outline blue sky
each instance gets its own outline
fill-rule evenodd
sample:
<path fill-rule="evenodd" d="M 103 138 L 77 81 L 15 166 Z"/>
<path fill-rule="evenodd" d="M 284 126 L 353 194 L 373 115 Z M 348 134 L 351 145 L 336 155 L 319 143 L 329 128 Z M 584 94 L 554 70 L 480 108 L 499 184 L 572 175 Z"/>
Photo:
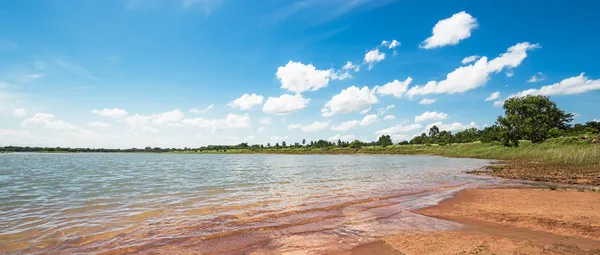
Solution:
<path fill-rule="evenodd" d="M 398 142 L 419 134 L 433 124 L 454 132 L 470 127 L 490 126 L 503 111 L 499 106 L 507 97 L 534 94 L 548 95 L 563 109 L 576 114 L 576 123 L 600 118 L 600 70 L 597 66 L 600 19 L 595 12 L 600 6 L 597 1 L 449 1 L 357 0 L 274 0 L 252 1 L 230 0 L 140 0 L 33 1 L 23 0 L 0 2 L 0 145 L 76 146 L 87 147 L 195 147 L 208 144 L 298 142 L 304 139 L 375 140 L 380 134 L 389 134 Z"/>

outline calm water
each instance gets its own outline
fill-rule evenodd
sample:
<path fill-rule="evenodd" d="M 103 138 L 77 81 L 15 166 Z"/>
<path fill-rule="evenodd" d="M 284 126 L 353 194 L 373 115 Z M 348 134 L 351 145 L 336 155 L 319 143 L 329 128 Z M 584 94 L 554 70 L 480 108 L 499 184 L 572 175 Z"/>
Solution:
<path fill-rule="evenodd" d="M 495 183 L 495 179 L 465 175 L 461 171 L 483 167 L 488 161 L 481 160 L 418 156 L 331 156 L 309 155 L 186 155 L 163 154 L 0 154 L 0 254 L 139 253 L 171 253 L 240 254 L 253 252 L 257 254 L 266 249 L 282 252 L 301 250 L 319 253 L 331 249 L 345 249 L 355 244 L 383 235 L 413 229 L 443 229 L 453 227 L 452 223 L 411 214 L 408 210 L 433 204 L 463 188 Z"/>

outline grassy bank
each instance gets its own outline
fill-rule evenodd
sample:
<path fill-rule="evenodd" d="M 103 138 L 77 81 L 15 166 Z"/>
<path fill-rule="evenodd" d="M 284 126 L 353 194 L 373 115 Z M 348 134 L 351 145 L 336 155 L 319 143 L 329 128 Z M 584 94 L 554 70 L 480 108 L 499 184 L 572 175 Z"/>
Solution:
<path fill-rule="evenodd" d="M 514 178 L 562 183 L 571 183 L 600 185 L 600 144 L 591 144 L 589 139 L 581 140 L 574 138 L 556 138 L 536 145 L 523 140 L 520 146 L 515 148 L 502 146 L 501 144 L 485 143 L 450 144 L 445 146 L 433 145 L 395 145 L 383 147 L 379 146 L 371 146 L 359 148 L 340 147 L 322 148 L 311 148 L 305 147 L 293 148 L 238 149 L 223 151 L 203 151 L 199 153 L 252 154 L 250 153 L 271 154 L 367 154 L 416 155 L 437 155 L 442 156 L 505 160 L 502 165 L 491 166 L 490 171 L 485 174 L 508 178 Z"/>

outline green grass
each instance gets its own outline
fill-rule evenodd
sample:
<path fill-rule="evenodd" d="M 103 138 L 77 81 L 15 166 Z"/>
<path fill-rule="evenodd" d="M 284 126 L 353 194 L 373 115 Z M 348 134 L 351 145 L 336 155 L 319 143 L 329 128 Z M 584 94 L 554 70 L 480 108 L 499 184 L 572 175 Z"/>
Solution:
<path fill-rule="evenodd" d="M 235 154 L 251 153 L 274 154 L 381 154 L 404 155 L 436 155 L 452 157 L 461 157 L 506 160 L 527 160 L 533 162 L 539 162 L 560 164 L 581 165 L 593 165 L 600 164 L 600 144 L 594 144 L 575 142 L 568 142 L 553 140 L 539 144 L 532 144 L 527 141 L 522 141 L 520 146 L 516 148 L 505 147 L 499 144 L 485 143 L 452 144 L 443 146 L 435 145 L 396 145 L 384 147 L 376 146 L 364 147 L 359 149 L 355 148 L 343 148 L 335 147 L 322 149 L 320 148 L 268 148 L 256 150 L 244 149 L 222 151 L 218 153 Z M 204 151 L 203 153 L 217 153 L 214 151 Z"/>

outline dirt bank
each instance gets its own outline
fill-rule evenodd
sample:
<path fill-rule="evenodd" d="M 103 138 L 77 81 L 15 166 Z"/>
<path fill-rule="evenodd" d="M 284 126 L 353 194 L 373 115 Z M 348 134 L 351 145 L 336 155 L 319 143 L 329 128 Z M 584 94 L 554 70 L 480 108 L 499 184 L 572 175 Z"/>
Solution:
<path fill-rule="evenodd" d="M 464 227 L 453 231 L 429 233 L 408 233 L 385 237 L 380 241 L 360 246 L 354 249 L 350 254 L 546 254 L 600 254 L 600 193 L 591 191 L 536 189 L 472 189 L 459 192 L 454 198 L 444 201 L 437 206 L 421 209 L 417 213 L 432 217 L 446 219 L 462 223 Z"/>

